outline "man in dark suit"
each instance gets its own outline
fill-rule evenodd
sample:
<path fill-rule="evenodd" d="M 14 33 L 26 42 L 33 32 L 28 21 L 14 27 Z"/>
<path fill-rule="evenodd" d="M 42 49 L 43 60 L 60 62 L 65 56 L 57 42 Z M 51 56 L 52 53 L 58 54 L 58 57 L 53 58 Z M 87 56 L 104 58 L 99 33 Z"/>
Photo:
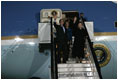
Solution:
<path fill-rule="evenodd" d="M 85 17 L 84 18 L 84 13 L 80 13 L 79 22 L 83 22 L 87 21 Z"/>
<path fill-rule="evenodd" d="M 61 25 L 57 25 L 55 21 L 56 21 L 56 19 L 55 17 L 54 26 L 56 29 L 56 43 L 58 47 L 58 56 L 57 60 L 58 58 L 58 63 L 62 63 L 60 62 L 66 63 L 67 59 L 68 59 L 67 48 L 67 34 L 66 30 L 64 26 L 64 20 L 62 19 L 61 18 L 59 22 L 60 24 Z"/>

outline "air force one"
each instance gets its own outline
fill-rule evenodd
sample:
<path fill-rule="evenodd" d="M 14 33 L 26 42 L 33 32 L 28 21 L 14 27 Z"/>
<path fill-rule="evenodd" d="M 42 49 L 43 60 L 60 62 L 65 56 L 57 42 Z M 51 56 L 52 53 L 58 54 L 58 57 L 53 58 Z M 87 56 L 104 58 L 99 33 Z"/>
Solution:
<path fill-rule="evenodd" d="M 117 20 L 117 4 L 116 2 L 106 1 L 67 1 L 35 1 L 36 2 L 30 1 L 23 1 L 25 2 L 20 1 L 14 2 L 16 1 L 9 2 L 11 1 L 2 1 L 1 4 L 1 19 L 2 23 L 1 28 L 2 26 L 1 35 L 1 78 L 4 79 L 117 79 Z M 73 20 L 74 17 L 79 15 L 82 11 L 84 14 L 84 16 L 87 20 L 84 22 L 84 26 L 88 35 L 88 36 L 85 43 L 86 47 L 85 52 L 87 53 L 86 58 L 87 56 L 87 60 L 83 60 L 82 63 L 78 63 L 73 59 L 71 59 L 71 55 L 69 56 L 68 61 L 65 62 L 67 63 L 57 63 L 56 56 L 57 58 L 56 47 L 54 41 L 56 31 L 53 24 L 54 20 L 53 16 L 56 15 L 57 17 L 56 21 L 58 25 L 60 19 L 65 19 L 63 20 L 69 19 Z M 70 55 L 72 51 L 73 43 L 70 47 Z M 72 41 L 74 41 L 74 37 L 72 37 Z"/>

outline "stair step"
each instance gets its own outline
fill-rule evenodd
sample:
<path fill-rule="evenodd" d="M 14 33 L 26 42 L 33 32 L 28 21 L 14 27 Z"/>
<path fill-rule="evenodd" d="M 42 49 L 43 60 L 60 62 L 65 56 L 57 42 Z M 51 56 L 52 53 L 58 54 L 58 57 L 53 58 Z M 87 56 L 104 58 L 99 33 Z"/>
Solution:
<path fill-rule="evenodd" d="M 85 77 L 90 76 L 88 77 L 93 76 L 93 72 L 67 72 L 65 73 L 58 73 L 58 76 L 61 77 L 67 77 L 71 76 L 75 77 L 80 76 L 87 76 Z"/>
<path fill-rule="evenodd" d="M 79 67 L 77 68 L 82 67 L 90 67 L 90 64 L 86 64 L 78 63 L 75 63 L 71 64 L 58 64 L 58 68 L 62 68 L 60 67 L 64 68 L 63 67 L 67 68 L 71 67 L 75 68 L 73 67 Z"/>
<path fill-rule="evenodd" d="M 82 71 L 92 71 L 91 68 L 58 68 L 58 72 L 70 72 L 73 71 L 71 72 Z"/>
<path fill-rule="evenodd" d="M 76 60 L 72 61 L 66 61 L 66 63 L 76 63 Z M 82 61 L 82 63 L 90 63 L 90 61 Z"/>
<path fill-rule="evenodd" d="M 58 77 L 58 79 L 99 79 L 99 77 Z"/>

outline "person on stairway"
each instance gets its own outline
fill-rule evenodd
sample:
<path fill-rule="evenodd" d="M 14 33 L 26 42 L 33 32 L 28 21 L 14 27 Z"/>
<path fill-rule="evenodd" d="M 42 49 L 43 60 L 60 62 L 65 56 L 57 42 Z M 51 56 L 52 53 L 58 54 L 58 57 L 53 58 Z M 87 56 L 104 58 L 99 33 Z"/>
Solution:
<path fill-rule="evenodd" d="M 88 20 L 84 17 L 84 13 L 80 13 L 79 22 L 84 22 Z"/>
<path fill-rule="evenodd" d="M 74 32 L 74 38 L 75 36 L 73 48 L 72 53 L 74 59 L 75 57 L 78 63 L 78 59 L 79 59 L 81 64 L 82 60 L 83 58 L 84 60 L 84 51 L 85 43 L 85 39 L 87 35 L 87 34 L 82 23 L 83 22 L 77 22 L 79 23 L 75 26 L 73 27 L 77 27 L 76 28 Z"/>
<path fill-rule="evenodd" d="M 67 37 L 67 32 L 64 26 L 64 20 L 62 19 L 61 18 L 59 22 L 60 24 L 61 25 L 57 25 L 56 22 L 56 17 L 54 17 L 55 21 L 54 22 L 54 26 L 56 29 L 56 43 L 58 47 L 57 53 L 58 51 L 57 57 L 58 63 L 66 63 L 66 62 L 68 59 L 68 55 L 67 50 L 68 52 L 67 47 L 67 40 L 68 42 Z"/>
<path fill-rule="evenodd" d="M 67 36 L 68 44 L 70 45 L 72 42 L 72 28 L 71 30 L 70 25 L 68 21 L 65 21 L 65 28 L 67 31 Z"/>
<path fill-rule="evenodd" d="M 71 56 L 71 47 L 70 47 L 72 44 L 72 28 L 71 30 L 69 20 L 66 20 L 65 23 L 65 28 L 67 32 L 67 55 L 68 53 L 70 59 Z"/>

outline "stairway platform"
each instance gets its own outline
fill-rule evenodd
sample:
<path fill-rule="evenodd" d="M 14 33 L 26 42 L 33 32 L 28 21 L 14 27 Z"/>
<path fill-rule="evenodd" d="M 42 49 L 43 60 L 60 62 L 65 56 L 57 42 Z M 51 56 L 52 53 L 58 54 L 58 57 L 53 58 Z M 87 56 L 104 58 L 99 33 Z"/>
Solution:
<path fill-rule="evenodd" d="M 100 79 L 97 77 L 58 77 L 58 79 Z"/>
<path fill-rule="evenodd" d="M 72 63 L 72 64 L 77 62 L 74 60 L 72 61 L 68 61 L 65 63 L 69 64 L 67 63 Z M 86 63 L 84 64 L 89 63 L 91 62 L 89 61 L 87 61 L 83 60 L 82 63 Z"/>
<path fill-rule="evenodd" d="M 73 67 L 79 67 L 77 68 L 82 67 L 90 67 L 90 64 L 77 63 L 72 63 L 74 64 L 65 63 L 67 64 L 58 64 L 58 68 L 67 68 L 71 67 L 75 68 Z"/>
<path fill-rule="evenodd" d="M 63 77 L 73 76 L 77 77 L 78 76 L 83 76 L 90 77 L 91 76 L 92 77 L 93 76 L 93 72 L 66 72 L 64 73 L 58 73 L 59 78 L 60 77 L 64 76 Z"/>
<path fill-rule="evenodd" d="M 90 68 L 75 68 L 71 67 L 73 68 L 58 68 L 58 72 L 70 72 L 73 71 L 71 72 L 82 71 L 92 71 L 92 69 Z"/>

